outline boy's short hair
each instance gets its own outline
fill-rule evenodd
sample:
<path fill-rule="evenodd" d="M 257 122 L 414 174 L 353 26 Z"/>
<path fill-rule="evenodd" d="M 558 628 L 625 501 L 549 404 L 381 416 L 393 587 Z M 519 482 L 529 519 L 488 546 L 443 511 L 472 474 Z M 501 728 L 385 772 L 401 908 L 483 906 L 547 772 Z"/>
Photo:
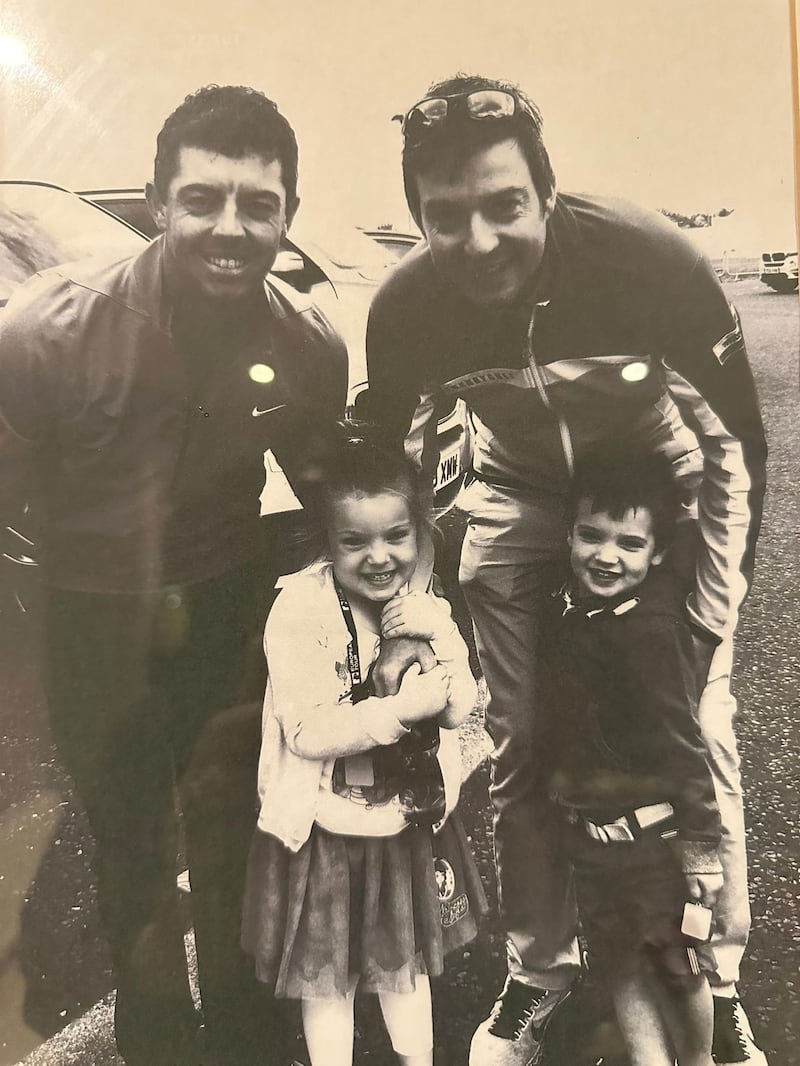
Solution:
<path fill-rule="evenodd" d="M 567 519 L 569 526 L 573 526 L 580 500 L 590 500 L 592 513 L 603 511 L 619 521 L 628 510 L 646 507 L 652 515 L 654 536 L 657 548 L 666 548 L 673 540 L 683 501 L 681 491 L 675 479 L 671 462 L 662 453 L 655 453 L 631 441 L 620 441 L 596 446 L 578 459 L 567 499 Z"/>
<path fill-rule="evenodd" d="M 230 86 L 208 85 L 190 94 L 166 120 L 158 136 L 154 170 L 154 184 L 162 199 L 166 199 L 169 185 L 176 172 L 181 147 L 200 148 L 237 159 L 253 154 L 269 160 L 278 159 L 288 204 L 296 199 L 298 164 L 298 149 L 294 131 L 275 103 L 259 91 L 247 86 Z"/>

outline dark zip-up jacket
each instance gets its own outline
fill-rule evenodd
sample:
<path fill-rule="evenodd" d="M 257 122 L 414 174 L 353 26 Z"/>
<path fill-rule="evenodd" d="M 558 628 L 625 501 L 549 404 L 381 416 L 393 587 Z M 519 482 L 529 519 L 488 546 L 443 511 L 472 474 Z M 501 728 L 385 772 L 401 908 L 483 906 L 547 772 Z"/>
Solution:
<path fill-rule="evenodd" d="M 90 260 L 48 270 L 19 288 L 0 317 L 0 521 L 16 515 L 29 498 L 40 515 L 39 554 L 47 582 L 59 588 L 91 592 L 126 592 L 209 578 L 255 559 L 264 548 L 264 520 L 259 517 L 265 450 L 271 448 L 292 482 L 298 484 L 317 447 L 324 447 L 324 427 L 345 411 L 348 363 L 344 345 L 322 314 L 304 297 L 270 279 L 264 286 L 263 316 L 258 312 L 256 330 L 237 343 L 223 332 L 218 347 L 203 353 L 205 366 L 200 374 L 172 333 L 172 313 L 162 286 L 163 244 L 159 238 L 134 257 L 109 264 Z M 274 373 L 270 381 L 253 380 L 252 366 L 266 366 Z"/>
<path fill-rule="evenodd" d="M 636 807 L 663 802 L 673 804 L 679 847 L 692 856 L 692 863 L 714 855 L 720 839 L 720 818 L 697 715 L 693 642 L 678 586 L 670 572 L 653 568 L 643 584 L 610 602 L 581 603 L 563 588 L 548 598 L 540 633 L 539 660 L 545 693 L 537 743 L 538 760 L 546 767 L 548 792 L 562 804 L 582 810 L 601 825 Z"/>
<path fill-rule="evenodd" d="M 558 501 L 565 494 L 574 456 L 603 439 L 635 434 L 669 455 L 686 485 L 696 493 L 703 548 L 699 554 L 695 590 L 688 604 L 693 624 L 715 639 L 732 630 L 751 575 L 764 488 L 766 445 L 740 323 L 709 264 L 671 222 L 620 200 L 560 194 L 548 225 L 544 259 L 531 286 L 534 309 L 489 311 L 470 304 L 438 275 L 425 243 L 405 258 L 378 291 L 371 310 L 367 336 L 369 391 L 359 405 L 368 416 L 381 421 L 433 477 L 436 460 L 436 404 L 444 397 L 463 396 L 475 419 L 474 468 L 480 478 L 527 486 Z"/>

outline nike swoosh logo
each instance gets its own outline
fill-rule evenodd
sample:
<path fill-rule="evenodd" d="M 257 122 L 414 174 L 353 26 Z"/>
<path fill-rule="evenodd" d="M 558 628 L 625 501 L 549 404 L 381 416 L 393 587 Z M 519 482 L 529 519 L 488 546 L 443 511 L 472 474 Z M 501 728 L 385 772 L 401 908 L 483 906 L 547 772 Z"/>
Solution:
<path fill-rule="evenodd" d="M 286 404 L 280 404 L 267 409 L 261 410 L 256 407 L 253 408 L 252 415 L 254 417 L 258 417 L 278 410 L 286 407 Z"/>

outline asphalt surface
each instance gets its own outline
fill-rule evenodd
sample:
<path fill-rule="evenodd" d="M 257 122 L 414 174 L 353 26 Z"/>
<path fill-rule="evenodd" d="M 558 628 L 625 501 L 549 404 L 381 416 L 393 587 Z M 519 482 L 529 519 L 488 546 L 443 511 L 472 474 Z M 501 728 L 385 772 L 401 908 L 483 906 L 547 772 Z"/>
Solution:
<path fill-rule="evenodd" d="M 741 314 L 770 442 L 769 488 L 755 584 L 739 626 L 735 690 L 740 702 L 739 729 L 747 803 L 753 931 L 740 986 L 756 1032 L 772 1066 L 800 1066 L 800 921 L 797 902 L 799 841 L 800 725 L 798 718 L 798 619 L 800 615 L 800 509 L 797 498 L 800 445 L 797 396 L 800 307 L 796 296 L 775 295 L 754 280 L 726 285 Z M 84 816 L 52 747 L 37 675 L 34 631 L 21 622 L 9 602 L 7 577 L 0 581 L 0 675 L 3 679 L 0 762 L 0 1066 L 115 1066 L 110 1008 L 113 996 L 108 953 L 98 919 L 91 866 L 92 844 Z M 435 989 L 438 1066 L 464 1064 L 471 1031 L 488 1010 L 503 977 L 502 941 L 493 909 L 476 944 L 453 959 Z M 604 1055 L 606 1064 L 617 1063 L 614 1027 L 604 1018 L 600 993 L 587 987 L 576 998 L 554 1041 L 549 1066 L 588 1066 Z M 466 732 L 465 759 L 479 765 L 464 789 L 462 810 L 480 868 L 493 902 L 490 823 L 479 721 L 474 719 Z M 357 1063 L 392 1062 L 373 1003 L 359 1003 Z M 462 524 L 450 516 L 442 568 L 451 585 Z M 457 605 L 459 621 L 467 626 L 463 607 Z"/>

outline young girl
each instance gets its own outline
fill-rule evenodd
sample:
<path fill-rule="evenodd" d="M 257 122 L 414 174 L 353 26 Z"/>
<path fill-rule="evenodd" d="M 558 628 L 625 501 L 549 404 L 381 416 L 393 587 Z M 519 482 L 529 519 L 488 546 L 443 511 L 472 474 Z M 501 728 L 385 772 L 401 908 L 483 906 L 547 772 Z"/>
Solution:
<path fill-rule="evenodd" d="M 304 1030 L 312 1066 L 351 1066 L 353 1053 L 353 1003 L 356 986 L 377 993 L 388 1034 L 400 1064 L 430 1066 L 434 1058 L 429 975 L 442 972 L 444 952 L 475 936 L 474 914 L 486 905 L 461 825 L 450 817 L 438 831 L 408 821 L 400 794 L 373 803 L 379 757 L 417 724 L 433 718 L 441 728 L 439 754 L 449 815 L 457 799 L 460 782 L 460 753 L 455 729 L 473 707 L 477 695 L 465 645 L 443 598 L 406 589 L 417 565 L 417 535 L 425 520 L 415 471 L 402 456 L 387 454 L 364 439 L 351 439 L 334 458 L 320 491 L 319 520 L 325 543 L 325 558 L 286 579 L 266 625 L 265 644 L 269 672 L 259 773 L 260 818 L 250 857 L 244 910 L 243 945 L 255 958 L 258 978 L 274 987 L 276 996 L 301 999 Z M 353 700 L 353 690 L 364 680 L 378 650 L 382 636 L 418 637 L 430 642 L 437 664 L 424 674 L 416 663 L 408 668 L 395 695 Z M 433 860 L 443 836 L 457 853 L 468 887 L 453 901 L 452 867 Z"/>

